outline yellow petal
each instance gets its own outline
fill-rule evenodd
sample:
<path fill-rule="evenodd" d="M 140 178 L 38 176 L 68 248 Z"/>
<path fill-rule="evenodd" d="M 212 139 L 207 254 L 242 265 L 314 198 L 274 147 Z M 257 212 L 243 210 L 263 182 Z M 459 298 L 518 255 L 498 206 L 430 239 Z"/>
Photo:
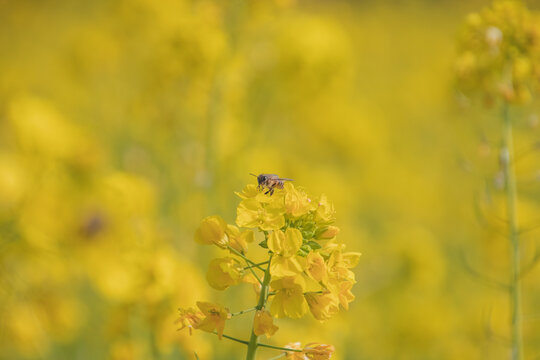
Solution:
<path fill-rule="evenodd" d="M 283 244 L 283 255 L 290 257 L 296 255 L 296 254 L 302 245 L 303 238 L 301 233 L 298 229 L 288 228 L 285 233 L 285 240 Z"/>
<path fill-rule="evenodd" d="M 226 247 L 227 239 L 225 232 L 227 225 L 225 221 L 221 217 L 216 215 L 217 216 L 210 216 L 203 219 L 195 234 L 195 241 L 201 244 L 210 245 L 214 244 L 219 246 L 223 248 Z"/>
<path fill-rule="evenodd" d="M 282 231 L 278 230 L 272 232 L 269 236 L 267 244 L 269 249 L 275 254 L 282 254 L 283 244 L 285 240 L 285 235 Z"/>
<path fill-rule="evenodd" d="M 265 334 L 268 338 L 272 336 L 279 328 L 273 324 L 273 319 L 270 313 L 267 311 L 258 310 L 255 315 L 253 329 L 254 333 L 258 336 Z"/>

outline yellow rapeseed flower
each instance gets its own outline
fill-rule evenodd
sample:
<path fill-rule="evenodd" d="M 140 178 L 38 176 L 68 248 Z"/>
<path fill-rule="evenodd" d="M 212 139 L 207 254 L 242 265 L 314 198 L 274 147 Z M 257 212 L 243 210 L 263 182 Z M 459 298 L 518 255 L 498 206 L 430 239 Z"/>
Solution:
<path fill-rule="evenodd" d="M 247 252 L 248 248 L 248 243 L 252 243 L 254 239 L 254 234 L 252 230 L 240 231 L 237 226 L 227 224 L 226 233 L 228 237 L 228 245 L 239 252 L 243 254 Z"/>
<path fill-rule="evenodd" d="M 197 305 L 205 317 L 201 321 L 194 325 L 195 328 L 208 332 L 216 331 L 219 339 L 221 340 L 224 329 L 226 320 L 230 319 L 230 314 L 227 308 L 220 305 L 207 302 L 202 302 L 198 301 Z"/>
<path fill-rule="evenodd" d="M 206 245 L 216 245 L 221 248 L 226 248 L 228 241 L 228 237 L 225 232 L 227 228 L 227 224 L 220 216 L 214 215 L 216 216 L 210 216 L 203 219 L 195 234 L 195 238 L 196 242 Z"/>
<path fill-rule="evenodd" d="M 302 244 L 302 235 L 300 231 L 289 227 L 285 232 L 278 230 L 272 232 L 268 239 L 268 247 L 274 254 L 270 266 L 270 272 L 272 276 L 276 278 L 288 276 L 294 276 L 300 273 L 303 269 L 305 263 L 305 259 L 296 255 Z"/>
<path fill-rule="evenodd" d="M 302 352 L 306 355 L 307 359 L 318 360 L 326 360 L 330 359 L 335 350 L 334 346 L 329 344 L 310 343 L 305 346 Z"/>
<path fill-rule="evenodd" d="M 295 360 L 304 360 L 307 358 L 306 357 L 303 352 L 287 352 L 286 355 L 286 359 Z M 286 345 L 285 344 L 285 348 L 292 349 L 300 350 L 302 349 L 301 344 L 300 342 L 293 342 L 295 343 L 290 343 Z"/>
<path fill-rule="evenodd" d="M 305 286 L 304 280 L 298 276 L 291 276 L 272 281 L 270 285 L 276 292 L 271 305 L 271 312 L 273 316 L 280 317 L 300 318 L 307 312 L 308 306 L 303 294 Z"/>
<path fill-rule="evenodd" d="M 307 255 L 306 273 L 314 280 L 318 282 L 322 281 L 326 279 L 327 273 L 326 265 L 323 257 L 319 253 L 315 252 L 312 252 Z"/>
<path fill-rule="evenodd" d="M 294 217 L 300 217 L 306 214 L 314 208 L 314 204 L 309 197 L 303 190 L 295 189 L 292 183 L 289 182 L 284 184 L 284 188 L 285 192 L 284 201 L 286 212 Z"/>
<path fill-rule="evenodd" d="M 354 300 L 355 298 L 351 291 L 353 284 L 354 286 L 354 281 L 348 280 L 341 280 L 333 279 L 329 281 L 328 288 L 330 291 L 338 297 L 340 305 L 346 310 L 348 310 L 348 304 Z"/>
<path fill-rule="evenodd" d="M 178 310 L 180 314 L 179 318 L 175 322 L 176 324 L 180 324 L 181 327 L 177 330 L 181 330 L 187 327 L 191 336 L 192 330 L 200 323 L 204 316 L 204 314 L 192 307 L 185 309 L 179 308 Z"/>
<path fill-rule="evenodd" d="M 284 212 L 283 207 L 272 203 L 262 203 L 253 198 L 242 200 L 237 209 L 237 215 L 236 222 L 239 227 L 258 228 L 265 231 L 276 230 L 281 228 L 285 225 Z"/>
<path fill-rule="evenodd" d="M 526 6 L 520 1 L 508 0 L 494 1 L 492 6 L 486 8 L 479 13 L 469 15 L 459 42 L 459 51 L 455 65 L 458 87 L 465 95 L 479 93 L 489 104 L 497 97 L 508 103 L 515 104 L 522 104 L 530 101 L 534 92 L 538 90 L 540 69 L 539 63 L 540 57 L 540 27 L 538 23 L 538 15 L 528 10 Z"/>
<path fill-rule="evenodd" d="M 258 310 L 255 315 L 253 328 L 253 332 L 258 336 L 265 335 L 269 338 L 280 328 L 273 324 L 273 319 L 271 315 L 268 311 L 262 310 Z"/>
<path fill-rule="evenodd" d="M 338 227 L 330 225 L 331 226 L 328 226 L 324 232 L 318 236 L 318 239 L 323 240 L 327 240 L 335 238 L 338 234 L 339 234 L 340 230 Z"/>
<path fill-rule="evenodd" d="M 331 223 L 335 221 L 335 210 L 333 204 L 329 202 L 325 194 L 321 194 L 316 205 L 317 205 L 315 213 L 315 217 L 316 221 L 323 224 L 327 224 Z"/>
<path fill-rule="evenodd" d="M 339 301 L 338 297 L 334 294 L 330 292 L 319 293 L 313 292 L 308 292 L 304 295 L 309 306 L 309 308 L 313 316 L 318 320 L 326 320 L 330 318 L 334 315 L 339 311 Z"/>
<path fill-rule="evenodd" d="M 243 266 L 235 258 L 229 257 L 218 258 L 211 261 L 207 274 L 207 281 L 212 287 L 218 290 L 224 290 L 230 286 L 238 284 L 242 280 L 244 273 Z"/>

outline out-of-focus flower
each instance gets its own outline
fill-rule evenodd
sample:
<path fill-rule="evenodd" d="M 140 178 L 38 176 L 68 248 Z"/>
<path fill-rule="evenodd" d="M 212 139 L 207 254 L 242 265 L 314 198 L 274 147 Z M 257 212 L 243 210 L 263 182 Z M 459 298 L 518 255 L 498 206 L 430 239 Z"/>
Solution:
<path fill-rule="evenodd" d="M 253 328 L 253 332 L 258 336 L 265 335 L 269 338 L 280 328 L 273 324 L 273 319 L 271 315 L 268 311 L 264 310 L 258 310 L 255 315 Z"/>
<path fill-rule="evenodd" d="M 303 360 L 307 359 L 304 353 L 302 352 L 293 352 L 291 351 L 286 353 L 286 359 L 297 360 Z M 292 343 L 289 343 L 283 347 L 290 349 L 302 350 L 301 344 L 300 342 L 296 342 Z"/>
<path fill-rule="evenodd" d="M 216 331 L 219 338 L 221 340 L 225 325 L 226 320 L 230 319 L 230 314 L 227 308 L 220 305 L 207 302 L 202 302 L 198 301 L 197 305 L 205 317 L 193 327 L 207 332 L 211 332 Z"/>
<path fill-rule="evenodd" d="M 305 353 L 308 359 L 319 360 L 325 360 L 330 359 L 332 355 L 335 351 L 334 345 L 314 343 L 308 343 L 303 349 L 304 355 Z"/>
<path fill-rule="evenodd" d="M 529 103 L 533 94 L 538 91 L 540 68 L 539 64 L 540 56 L 540 27 L 538 23 L 538 15 L 529 11 L 522 2 L 510 0 L 494 1 L 492 6 L 485 9 L 479 13 L 469 15 L 459 42 L 459 52 L 456 62 L 456 71 L 458 86 L 461 91 L 467 94 L 479 94 L 491 103 L 497 97 L 508 103 L 517 104 Z"/>
<path fill-rule="evenodd" d="M 201 321 L 205 315 L 200 311 L 196 310 L 196 309 L 191 307 L 191 308 L 184 309 L 180 308 L 178 309 L 179 313 L 179 318 L 174 322 L 180 325 L 179 331 L 187 327 L 191 336 L 192 330 L 197 327 L 197 326 Z"/>
<path fill-rule="evenodd" d="M 229 257 L 219 258 L 211 260 L 207 274 L 207 281 L 212 287 L 218 290 L 224 290 L 230 286 L 237 284 L 240 282 L 244 274 L 243 266 L 235 258 Z"/>

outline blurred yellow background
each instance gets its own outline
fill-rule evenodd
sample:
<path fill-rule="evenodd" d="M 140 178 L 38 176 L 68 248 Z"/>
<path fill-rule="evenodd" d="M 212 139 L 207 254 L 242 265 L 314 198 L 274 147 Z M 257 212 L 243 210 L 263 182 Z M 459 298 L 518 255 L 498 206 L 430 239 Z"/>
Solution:
<path fill-rule="evenodd" d="M 335 204 L 340 235 L 351 251 L 362 251 L 351 310 L 323 324 L 311 319 L 278 322 L 281 330 L 271 342 L 282 345 L 292 341 L 320 341 L 336 345 L 335 359 L 508 359 L 508 296 L 476 275 L 477 271 L 504 282 L 508 272 L 508 247 L 498 217 L 505 217 L 497 179 L 501 124 L 497 110 L 465 105 L 453 88 L 456 39 L 466 15 L 490 4 L 486 1 L 340 1 L 248 0 L 214 1 L 162 0 L 64 1 L 0 0 L 0 359 L 193 359 L 195 350 L 201 359 L 243 359 L 245 348 L 204 333 L 177 332 L 174 323 L 178 306 L 192 306 L 197 299 L 223 301 L 235 312 L 255 302 L 248 286 L 223 293 L 208 288 L 204 277 L 213 250 L 195 245 L 192 234 L 203 217 L 218 213 L 232 224 L 238 200 L 233 192 L 256 180 L 248 173 L 274 173 L 293 179 L 312 193 L 326 193 Z M 524 227 L 540 225 L 539 154 L 532 152 L 518 166 L 521 220 Z M 524 281 L 524 329 L 527 360 L 540 356 L 540 269 L 535 267 Z M 526 150 L 539 139 L 536 102 L 516 112 L 516 149 Z M 539 232 L 532 230 L 523 238 L 525 264 L 534 256 Z M 247 323 L 237 322 L 229 331 L 239 334 Z M 276 353 L 260 351 L 261 360 Z"/>

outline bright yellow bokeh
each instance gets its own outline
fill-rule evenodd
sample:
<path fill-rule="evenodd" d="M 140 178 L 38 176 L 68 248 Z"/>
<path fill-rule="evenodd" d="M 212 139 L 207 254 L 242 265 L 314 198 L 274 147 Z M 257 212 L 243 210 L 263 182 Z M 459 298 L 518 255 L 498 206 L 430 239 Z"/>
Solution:
<path fill-rule="evenodd" d="M 337 233 L 352 253 L 332 261 L 356 281 L 351 298 L 350 289 L 335 289 L 349 309 L 334 316 L 334 299 L 312 296 L 309 305 L 301 295 L 304 285 L 281 279 L 274 288 L 293 290 L 280 293 L 273 315 L 298 317 L 311 310 L 318 319 L 270 319 L 265 312 L 259 321 L 260 333 L 274 336 L 260 340 L 278 346 L 299 342 L 323 353 L 329 343 L 335 347 L 334 359 L 508 359 L 510 304 L 497 282 L 507 282 L 509 262 L 504 184 L 500 169 L 502 124 L 497 99 L 511 104 L 517 157 L 518 212 L 522 229 L 522 261 L 525 269 L 539 249 L 540 198 L 538 77 L 540 66 L 539 6 L 531 2 L 529 10 L 515 1 L 503 1 L 488 11 L 489 1 L 298 1 L 292 0 L 0 1 L 0 359 L 196 359 L 243 359 L 246 348 L 204 332 L 177 331 L 178 307 L 188 308 L 202 299 L 229 306 L 232 313 L 254 306 L 253 287 L 242 267 L 226 258 L 212 264 L 211 259 L 223 255 L 219 246 L 202 247 L 193 240 L 195 232 L 205 245 L 226 242 L 261 259 L 265 252 L 256 245 L 264 239 L 229 224 L 280 229 L 285 212 L 299 217 L 313 207 L 305 193 L 324 194 L 317 199 L 317 221 L 338 221 L 323 234 L 320 240 L 331 242 Z M 531 266 L 523 282 L 523 329 L 526 359 L 540 355 L 540 266 Z M 282 208 L 260 207 L 256 179 L 249 174 L 272 173 L 295 180 Z M 285 277 L 295 266 L 296 234 L 286 234 L 272 243 L 279 255 L 278 271 Z M 311 280 L 326 282 L 324 262 L 313 256 L 306 260 Z M 253 314 L 226 327 L 225 333 L 247 334 Z M 213 283 L 243 284 L 224 293 L 207 285 Z M 257 353 L 262 360 L 279 354 L 264 348 Z M 221 329 L 224 313 L 206 328 Z M 516 27 L 508 47 L 503 36 Z M 201 229 L 201 220 L 218 213 L 223 219 L 210 218 Z M 346 267 L 357 260 L 362 252 L 353 274 Z M 511 66 L 499 60 L 498 53 L 511 60 Z"/>

